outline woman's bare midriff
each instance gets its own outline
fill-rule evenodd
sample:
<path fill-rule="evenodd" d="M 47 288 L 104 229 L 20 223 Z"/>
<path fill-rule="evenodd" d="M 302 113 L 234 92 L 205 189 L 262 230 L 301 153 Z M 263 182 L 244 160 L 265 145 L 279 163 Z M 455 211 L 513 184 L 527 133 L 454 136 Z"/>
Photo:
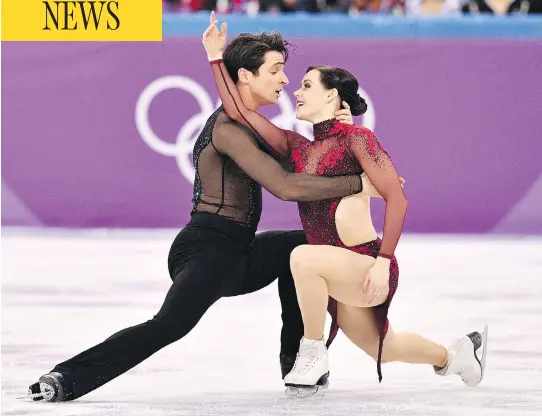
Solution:
<path fill-rule="evenodd" d="M 344 244 L 349 247 L 358 245 L 375 240 L 378 236 L 372 222 L 370 210 L 370 198 L 357 193 L 356 195 L 345 197 L 341 200 L 337 208 L 335 216 L 335 222 L 338 235 Z"/>

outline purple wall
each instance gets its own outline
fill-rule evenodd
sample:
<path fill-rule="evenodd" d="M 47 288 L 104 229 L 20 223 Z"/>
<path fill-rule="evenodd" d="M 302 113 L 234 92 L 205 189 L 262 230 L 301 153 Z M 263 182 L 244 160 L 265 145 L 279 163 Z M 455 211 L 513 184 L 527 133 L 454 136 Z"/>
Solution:
<path fill-rule="evenodd" d="M 218 98 L 199 38 L 169 38 L 160 43 L 109 43 L 4 43 L 2 61 L 2 225 L 84 227 L 181 227 L 188 219 L 191 206 L 191 145 L 208 114 L 216 107 Z M 305 39 L 296 42 L 299 48 L 288 63 L 287 72 L 291 82 L 280 106 L 263 112 L 282 126 L 310 134 L 306 123 L 297 123 L 293 115 L 293 94 L 307 65 L 321 63 L 343 66 L 354 73 L 372 104 L 369 113 L 359 121 L 376 131 L 407 182 L 405 189 L 410 204 L 404 230 L 412 232 L 503 232 L 542 234 L 542 41 L 415 40 L 388 41 Z M 266 195 L 261 229 L 299 227 L 296 206 Z M 383 204 L 376 201 L 373 216 L 379 227 L 382 222 Z"/>

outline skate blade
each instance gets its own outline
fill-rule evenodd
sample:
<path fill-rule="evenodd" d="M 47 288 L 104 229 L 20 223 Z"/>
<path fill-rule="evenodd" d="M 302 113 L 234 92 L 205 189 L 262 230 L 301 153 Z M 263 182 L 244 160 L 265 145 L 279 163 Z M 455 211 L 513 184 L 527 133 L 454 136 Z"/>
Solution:
<path fill-rule="evenodd" d="M 480 360 L 481 372 L 481 377 L 480 382 L 482 381 L 485 373 L 486 360 L 487 356 L 487 352 L 488 332 L 488 326 L 485 326 L 484 332 L 482 334 L 482 355 Z"/>
<path fill-rule="evenodd" d="M 40 393 L 29 394 L 25 396 L 20 397 L 16 397 L 17 400 L 27 400 L 29 399 L 34 401 L 36 400 L 40 400 L 45 399 L 45 394 L 40 392 Z"/>
<path fill-rule="evenodd" d="M 311 386 L 297 385 L 286 385 L 286 393 L 289 397 L 293 397 L 302 398 L 314 396 L 324 396 L 325 392 L 329 385 L 329 372 L 324 375 L 317 381 L 316 385 Z"/>
<path fill-rule="evenodd" d="M 49 401 L 53 398 L 54 394 L 54 390 L 44 383 L 42 383 L 41 382 L 40 389 L 44 389 L 42 391 L 35 393 L 31 393 L 31 390 L 29 390 L 26 396 L 18 397 L 15 398 L 18 400 L 28 400 L 37 401 L 42 400 Z"/>
<path fill-rule="evenodd" d="M 325 395 L 325 391 L 329 385 L 325 384 L 323 385 L 310 386 L 304 387 L 300 387 L 288 386 L 286 389 L 286 393 L 289 398 L 302 398 L 323 396 Z"/>

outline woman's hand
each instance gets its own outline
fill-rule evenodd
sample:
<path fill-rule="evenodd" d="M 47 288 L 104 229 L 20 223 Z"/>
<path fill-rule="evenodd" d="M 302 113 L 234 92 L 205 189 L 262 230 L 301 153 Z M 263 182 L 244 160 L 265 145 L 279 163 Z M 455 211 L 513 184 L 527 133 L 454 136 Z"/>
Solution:
<path fill-rule="evenodd" d="M 223 23 L 220 32 L 217 27 L 218 22 L 215 18 L 215 12 L 213 11 L 210 16 L 210 25 L 203 34 L 202 41 L 208 56 L 209 61 L 211 61 L 222 58 L 222 52 L 224 48 L 226 43 L 227 33 L 227 23 Z"/>
<path fill-rule="evenodd" d="M 363 288 L 366 298 L 366 302 L 370 305 L 376 300 L 385 300 L 389 293 L 389 274 L 390 260 L 382 257 L 378 257 L 370 270 L 363 284 Z"/>

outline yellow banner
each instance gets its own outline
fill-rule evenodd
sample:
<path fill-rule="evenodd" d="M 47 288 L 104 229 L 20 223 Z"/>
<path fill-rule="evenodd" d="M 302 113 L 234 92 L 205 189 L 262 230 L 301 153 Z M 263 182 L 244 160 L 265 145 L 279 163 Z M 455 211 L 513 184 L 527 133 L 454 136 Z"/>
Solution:
<path fill-rule="evenodd" d="M 77 0 L 73 1 L 65 0 L 1 0 L 2 6 L 2 41 L 162 41 L 162 0 Z"/>

